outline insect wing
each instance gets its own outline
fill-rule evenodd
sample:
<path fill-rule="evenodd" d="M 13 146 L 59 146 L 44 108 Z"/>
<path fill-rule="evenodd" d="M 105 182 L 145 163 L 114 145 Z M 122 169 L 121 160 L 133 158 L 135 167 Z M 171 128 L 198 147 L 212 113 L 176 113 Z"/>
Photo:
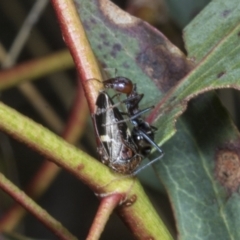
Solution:
<path fill-rule="evenodd" d="M 125 138 L 127 129 L 127 125 L 125 123 L 123 124 L 113 124 L 121 120 L 123 120 L 123 118 L 121 114 L 117 108 L 113 107 L 113 103 L 111 99 L 107 93 L 105 92 L 101 92 L 98 97 L 96 102 L 97 110 L 95 116 L 97 129 L 99 137 L 104 149 L 107 153 L 109 158 L 109 161 L 112 161 L 112 159 L 117 159 L 120 155 L 121 150 L 122 146 L 122 138 Z M 107 124 L 109 123 L 114 123 L 112 124 Z"/>

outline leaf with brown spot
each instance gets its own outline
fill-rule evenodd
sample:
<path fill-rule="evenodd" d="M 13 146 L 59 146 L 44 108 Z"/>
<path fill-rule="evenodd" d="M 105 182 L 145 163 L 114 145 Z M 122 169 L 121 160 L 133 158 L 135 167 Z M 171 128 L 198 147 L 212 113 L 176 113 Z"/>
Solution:
<path fill-rule="evenodd" d="M 163 147 L 165 155 L 155 166 L 158 174 L 169 194 L 177 223 L 179 239 L 240 239 L 240 234 L 238 230 L 240 210 L 239 192 L 235 192 L 228 198 L 228 191 L 216 180 L 215 171 L 215 155 L 217 150 L 228 143 L 238 141 L 240 136 L 236 128 L 214 94 L 210 93 L 205 94 L 190 102 L 187 112 L 178 120 L 177 127 L 178 131 L 174 137 L 176 120 L 183 112 L 187 106 L 188 101 L 201 93 L 220 88 L 240 88 L 240 60 L 239 56 L 240 38 L 240 5 L 238 0 L 227 1 L 217 0 L 212 1 L 192 22 L 184 31 L 185 44 L 188 51 L 190 61 L 157 30 L 145 23 L 128 15 L 107 1 L 96 0 L 82 1 L 75 0 L 82 20 L 85 25 L 88 36 L 95 53 L 103 67 L 117 69 L 117 75 L 125 76 L 133 80 L 137 84 L 139 92 L 146 94 L 143 101 L 157 104 L 155 109 L 148 118 L 159 128 L 156 138 L 158 143 L 165 143 Z M 114 69 L 110 77 L 115 76 Z M 194 64 L 195 68 L 190 71 Z"/>
<path fill-rule="evenodd" d="M 200 94 L 211 90 L 223 88 L 231 88 L 240 89 L 240 69 L 236 66 L 240 65 L 239 53 L 240 49 L 240 38 L 238 34 L 240 31 L 240 5 L 236 2 L 231 4 L 231 6 L 223 6 L 217 1 L 214 3 L 209 4 L 209 11 L 204 11 L 196 17 L 193 21 L 184 31 L 186 46 L 190 57 L 195 60 L 196 64 L 195 68 L 175 86 L 171 89 L 155 108 L 155 112 L 151 117 L 152 121 L 159 121 L 165 132 L 162 137 L 164 139 L 168 139 L 174 132 L 174 121 L 186 108 L 187 102 Z M 225 7 L 232 8 L 231 14 L 227 18 L 219 16 Z M 215 12 L 216 17 L 214 23 L 211 17 L 209 20 L 210 9 Z M 200 42 L 199 39 L 205 39 L 205 42 Z M 214 27 L 214 33 L 212 31 Z"/>
<path fill-rule="evenodd" d="M 239 168 L 238 163 L 240 135 L 227 112 L 220 103 L 215 94 L 208 93 L 198 97 L 189 103 L 187 111 L 177 122 L 177 133 L 163 147 L 165 154 L 164 159 L 155 164 L 158 176 L 162 181 L 169 195 L 177 224 L 179 239 L 189 240 L 196 239 L 240 239 L 240 234 L 238 230 L 240 209 L 239 178 Z M 228 2 L 219 0 L 210 3 L 190 24 L 185 30 L 185 38 L 189 55 L 199 63 L 195 69 L 182 81 L 189 81 L 189 85 L 186 84 L 182 91 L 183 94 L 198 94 L 197 84 L 204 90 L 221 87 L 239 87 L 239 76 L 238 72 L 239 58 L 239 46 L 236 37 L 240 14 L 239 1 Z M 178 86 L 172 91 L 173 97 L 177 97 Z M 223 163 L 223 153 L 227 153 L 224 158 Z M 180 112 L 175 109 L 176 114 Z M 225 14 L 228 10 L 229 14 Z"/>
<path fill-rule="evenodd" d="M 179 120 L 176 125 L 178 131 L 163 147 L 165 154 L 164 158 L 155 165 L 155 169 L 159 177 L 167 190 L 172 206 L 177 224 L 179 239 L 189 240 L 200 239 L 240 239 L 240 234 L 236 227 L 239 223 L 240 205 L 239 201 L 240 197 L 239 190 L 236 191 L 236 183 L 230 182 L 229 177 L 223 186 L 222 170 L 217 171 L 216 156 L 219 150 L 230 143 L 235 143 L 239 141 L 240 136 L 236 128 L 233 124 L 226 111 L 221 105 L 215 94 L 205 94 L 190 102 L 188 109 Z M 221 174 L 221 179 L 218 178 Z"/>
<path fill-rule="evenodd" d="M 179 49 L 172 44 L 164 35 L 148 24 L 132 16 L 121 10 L 112 3 L 106 0 L 96 1 L 98 0 L 86 1 L 76 0 L 76 5 L 85 28 L 92 47 L 103 69 L 112 70 L 108 71 L 109 77 L 114 77 L 117 69 L 117 76 L 124 76 L 130 78 L 137 84 L 139 92 L 143 92 L 145 95 L 144 101 L 155 103 L 173 86 L 190 70 L 190 63 Z"/>
<path fill-rule="evenodd" d="M 180 50 L 170 43 L 168 39 L 154 28 L 148 24 L 132 16 L 121 10 L 112 3 L 106 0 L 93 0 L 89 1 L 75 0 L 77 9 L 84 24 L 88 36 L 94 51 L 103 69 L 113 69 L 109 72 L 109 77 L 114 77 L 117 69 L 117 75 L 127 77 L 133 80 L 137 84 L 139 92 L 143 92 L 145 95 L 143 102 L 149 102 L 156 105 L 155 109 L 149 116 L 148 121 L 153 122 L 159 129 L 158 139 L 161 144 L 170 138 L 175 132 L 175 122 L 178 116 L 180 116 L 186 108 L 189 100 L 204 92 L 219 88 L 227 88 L 231 87 L 239 89 L 239 70 L 233 66 L 237 65 L 238 50 L 240 39 L 236 36 L 240 31 L 240 27 L 238 23 L 238 7 L 234 7 L 234 3 L 229 7 L 228 12 L 231 10 L 231 14 L 221 14 L 221 11 L 217 13 L 223 17 L 219 20 L 218 29 L 210 18 L 208 23 L 199 21 L 201 14 L 195 19 L 193 23 L 186 28 L 184 33 L 187 47 L 191 61 L 187 60 Z M 186 77 L 186 75 L 193 66 L 193 58 L 196 66 Z M 195 36 L 193 33 L 195 28 L 201 30 Z M 207 41 L 199 43 L 198 39 Z M 214 33 L 210 32 L 213 27 Z M 224 30 L 220 31 L 219 26 Z M 235 18 L 234 22 L 231 18 Z"/>
<path fill-rule="evenodd" d="M 224 187 L 225 187 L 229 194 L 232 194 L 237 191 L 240 186 L 240 143 L 238 140 L 237 142 L 228 144 L 226 144 L 216 151 L 215 162 L 215 176 L 217 181 Z"/>

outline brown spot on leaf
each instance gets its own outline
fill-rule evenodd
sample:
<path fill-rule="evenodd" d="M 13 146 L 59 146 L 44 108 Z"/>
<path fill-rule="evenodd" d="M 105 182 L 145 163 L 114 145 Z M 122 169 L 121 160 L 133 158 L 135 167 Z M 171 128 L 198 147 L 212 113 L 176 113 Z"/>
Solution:
<path fill-rule="evenodd" d="M 122 46 L 119 44 L 114 44 L 112 48 L 112 51 L 110 53 L 111 56 L 115 58 L 117 57 L 117 54 L 120 50 L 121 52 Z"/>
<path fill-rule="evenodd" d="M 168 49 L 165 44 L 160 44 L 153 48 L 149 47 L 144 50 L 137 56 L 136 60 L 142 69 L 149 77 L 153 79 L 158 88 L 164 92 L 166 92 L 188 73 L 189 69 L 190 69 L 184 56 L 178 53 L 179 50 L 175 52 Z"/>
<path fill-rule="evenodd" d="M 229 10 L 225 10 L 222 12 L 222 16 L 225 17 L 226 17 L 233 11 Z"/>
<path fill-rule="evenodd" d="M 228 144 L 224 147 L 218 150 L 215 157 L 216 158 L 215 167 L 215 176 L 221 185 L 225 187 L 230 194 L 237 191 L 239 187 L 240 183 L 240 147 L 239 143 L 234 143 L 236 144 Z"/>
<path fill-rule="evenodd" d="M 103 48 L 106 47 L 113 46 L 108 53 L 114 58 L 118 58 L 118 51 L 123 51 L 123 46 L 125 37 L 126 35 L 126 43 L 135 42 L 137 47 L 136 50 L 124 45 L 124 51 L 129 55 L 125 58 L 130 61 L 134 61 L 138 66 L 154 83 L 161 92 L 167 92 L 172 87 L 192 69 L 194 64 L 175 46 L 162 34 L 153 27 L 148 24 L 147 23 L 133 17 L 120 9 L 108 0 L 100 0 L 95 2 L 98 4 L 99 11 L 98 13 L 100 18 L 109 30 L 114 32 L 116 40 L 113 44 L 111 42 L 112 36 L 108 38 L 104 36 L 101 36 L 101 41 Z"/>
<path fill-rule="evenodd" d="M 217 74 L 217 78 L 221 78 L 222 76 L 226 74 L 226 72 L 224 71 L 222 72 L 221 72 Z"/>
<path fill-rule="evenodd" d="M 126 62 L 125 61 L 122 65 L 124 68 L 129 69 L 130 67 L 130 65 Z"/>
<path fill-rule="evenodd" d="M 110 45 L 109 41 L 103 41 L 103 44 L 106 46 L 110 46 Z"/>
<path fill-rule="evenodd" d="M 114 44 L 113 46 L 113 50 L 116 51 L 121 51 L 122 50 L 122 46 L 119 44 Z"/>
<path fill-rule="evenodd" d="M 105 35 L 107 34 L 101 33 L 100 36 L 101 39 L 106 39 L 107 36 Z"/>
<path fill-rule="evenodd" d="M 92 24 L 97 24 L 97 21 L 93 18 L 90 19 L 90 20 Z"/>

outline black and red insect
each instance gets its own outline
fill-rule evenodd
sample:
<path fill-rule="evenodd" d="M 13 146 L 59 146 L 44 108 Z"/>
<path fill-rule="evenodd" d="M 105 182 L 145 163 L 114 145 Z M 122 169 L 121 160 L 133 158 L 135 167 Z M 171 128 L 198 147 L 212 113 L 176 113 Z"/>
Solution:
<path fill-rule="evenodd" d="M 159 154 L 156 158 L 150 161 L 149 164 L 143 166 L 143 168 L 157 161 L 163 156 L 163 152 L 159 146 L 154 142 L 154 134 L 157 129 L 142 119 L 142 114 L 152 109 L 153 106 L 143 109 L 139 110 L 139 103 L 145 95 L 143 94 L 138 94 L 136 84 L 133 84 L 131 80 L 125 77 L 118 76 L 120 77 L 111 78 L 103 82 L 105 88 L 109 88 L 113 89 L 118 92 L 126 94 L 127 98 L 121 102 L 126 104 L 128 119 L 123 121 L 129 120 L 133 124 L 133 128 L 131 134 L 134 141 L 138 148 L 138 152 L 144 157 L 147 157 L 150 153 L 153 147 L 155 147 Z M 139 172 L 142 168 L 136 171 Z"/>
<path fill-rule="evenodd" d="M 154 133 L 157 129 L 149 124 L 141 118 L 141 115 L 153 108 L 151 107 L 141 110 L 139 108 L 139 103 L 144 95 L 137 92 L 136 88 L 136 84 L 133 84 L 132 81 L 124 77 L 116 77 L 103 81 L 105 88 L 111 88 L 120 93 L 123 93 L 127 95 L 126 99 L 119 103 L 114 103 L 113 101 L 105 91 L 101 92 L 98 97 L 96 103 L 97 109 L 94 116 L 95 120 L 95 127 L 99 141 L 98 151 L 101 157 L 101 161 L 115 171 L 121 173 L 131 175 L 135 175 L 144 168 L 160 159 L 164 155 L 161 149 L 154 141 Z M 142 160 L 150 154 L 153 146 L 158 150 L 159 156 L 152 160 L 144 166 L 140 167 L 139 166 Z M 122 103 L 126 104 L 128 118 L 124 119 L 122 114 L 118 109 L 118 105 Z M 131 133 L 126 123 L 129 120 L 133 125 Z"/>
<path fill-rule="evenodd" d="M 132 174 L 138 167 L 142 160 L 142 156 L 138 153 L 138 149 L 131 135 L 131 133 L 122 115 L 117 107 L 113 107 L 114 103 L 107 93 L 103 91 L 99 95 L 96 102 L 96 111 L 93 117 L 98 138 L 98 152 L 101 158 L 101 161 L 108 166 L 113 170 L 120 173 L 127 174 Z M 109 122 L 113 124 L 105 125 Z"/>

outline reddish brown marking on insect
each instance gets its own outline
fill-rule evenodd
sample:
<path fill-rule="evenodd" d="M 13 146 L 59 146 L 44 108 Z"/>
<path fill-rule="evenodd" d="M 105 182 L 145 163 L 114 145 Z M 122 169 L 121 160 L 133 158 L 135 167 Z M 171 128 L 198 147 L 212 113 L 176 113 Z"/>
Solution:
<path fill-rule="evenodd" d="M 77 170 L 80 171 L 84 168 L 84 165 L 83 164 L 79 164 L 77 167 Z"/>
<path fill-rule="evenodd" d="M 221 72 L 217 74 L 217 78 L 221 78 L 222 76 L 226 74 L 226 72 L 224 71 L 222 72 Z"/>
<path fill-rule="evenodd" d="M 132 81 L 124 77 L 118 77 L 116 78 L 111 78 L 107 80 L 104 81 L 104 84 L 105 88 L 111 88 L 117 91 L 118 92 L 124 93 L 128 95 L 133 91 L 133 86 Z"/>
<path fill-rule="evenodd" d="M 215 176 L 221 185 L 227 189 L 228 193 L 232 194 L 232 193 L 237 191 L 240 185 L 240 148 L 239 141 L 238 143 L 234 143 L 228 144 L 224 147 L 218 150 L 215 156 Z"/>
<path fill-rule="evenodd" d="M 123 206 L 128 207 L 132 206 L 136 201 L 137 200 L 137 196 L 135 194 L 133 195 L 124 202 Z"/>

